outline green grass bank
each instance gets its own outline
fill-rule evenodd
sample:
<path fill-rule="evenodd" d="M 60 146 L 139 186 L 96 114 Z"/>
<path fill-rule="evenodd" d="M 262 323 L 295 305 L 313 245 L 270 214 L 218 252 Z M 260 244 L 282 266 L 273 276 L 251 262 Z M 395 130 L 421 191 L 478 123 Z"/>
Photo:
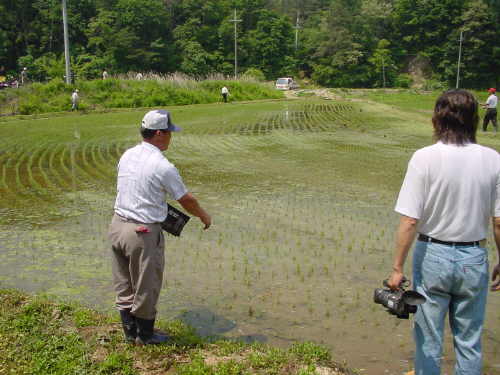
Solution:
<path fill-rule="evenodd" d="M 308 342 L 295 344 L 285 350 L 259 344 L 248 344 L 226 340 L 215 341 L 198 337 L 191 328 L 178 321 L 160 322 L 161 330 L 172 335 L 172 342 L 167 345 L 140 347 L 124 343 L 120 325 L 114 318 L 74 303 L 68 303 L 46 295 L 29 295 L 13 290 L 1 289 L 0 294 L 0 374 L 119 374 L 123 375 L 146 374 L 219 374 L 223 375 L 240 374 L 325 374 L 338 375 L 355 373 L 331 361 L 328 349 Z"/>
<path fill-rule="evenodd" d="M 47 83 L 34 83 L 18 89 L 7 89 L 0 91 L 0 115 L 25 115 L 66 111 L 71 111 L 71 94 L 76 87 L 79 91 L 80 102 L 79 111 L 100 111 L 115 108 L 132 108 L 215 103 L 221 101 L 220 89 L 225 85 L 230 91 L 229 101 L 242 101 L 264 99 L 276 99 L 283 98 L 283 93 L 275 90 L 271 84 L 244 80 L 205 80 L 201 81 L 188 79 L 165 79 L 138 80 L 116 79 L 82 81 L 70 86 L 58 78 Z"/>

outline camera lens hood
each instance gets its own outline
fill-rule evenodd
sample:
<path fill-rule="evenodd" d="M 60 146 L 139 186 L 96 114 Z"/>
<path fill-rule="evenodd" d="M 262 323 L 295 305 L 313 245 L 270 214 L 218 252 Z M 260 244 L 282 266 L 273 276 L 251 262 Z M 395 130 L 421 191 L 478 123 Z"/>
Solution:
<path fill-rule="evenodd" d="M 405 291 L 402 296 L 403 302 L 409 305 L 414 306 L 422 304 L 426 302 L 426 298 L 422 295 L 419 293 L 415 291 Z"/>

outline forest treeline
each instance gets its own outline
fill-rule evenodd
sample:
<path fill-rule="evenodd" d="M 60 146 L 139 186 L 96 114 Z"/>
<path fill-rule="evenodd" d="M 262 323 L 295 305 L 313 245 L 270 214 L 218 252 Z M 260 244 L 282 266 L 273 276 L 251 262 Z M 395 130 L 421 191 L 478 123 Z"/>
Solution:
<path fill-rule="evenodd" d="M 406 86 L 412 83 L 411 69 L 420 71 L 429 81 L 439 85 L 455 86 L 461 31 L 463 32 L 461 74 L 461 87 L 478 88 L 497 86 L 500 76 L 500 27 L 500 0 L 67 0 L 72 68 L 78 80 L 98 78 L 105 68 L 111 75 L 134 71 L 163 73 L 182 72 L 192 76 L 202 77 L 215 73 L 234 74 L 234 12 L 236 8 L 238 39 L 238 72 L 260 70 L 267 79 L 290 75 L 310 78 L 321 85 L 333 87 L 359 87 Z M 27 67 L 32 79 L 42 81 L 64 76 L 63 32 L 60 0 L 0 0 L 0 68 L 6 74 L 17 75 L 22 67 Z"/>

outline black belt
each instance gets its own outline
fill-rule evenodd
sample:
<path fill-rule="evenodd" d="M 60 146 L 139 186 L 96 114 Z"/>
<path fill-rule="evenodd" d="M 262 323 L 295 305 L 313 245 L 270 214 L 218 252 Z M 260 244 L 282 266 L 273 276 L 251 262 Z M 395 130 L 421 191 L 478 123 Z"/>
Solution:
<path fill-rule="evenodd" d="M 442 241 L 428 236 L 423 234 L 418 234 L 418 239 L 419 241 L 430 242 L 451 246 L 480 246 L 480 241 L 462 242 L 456 242 Z"/>

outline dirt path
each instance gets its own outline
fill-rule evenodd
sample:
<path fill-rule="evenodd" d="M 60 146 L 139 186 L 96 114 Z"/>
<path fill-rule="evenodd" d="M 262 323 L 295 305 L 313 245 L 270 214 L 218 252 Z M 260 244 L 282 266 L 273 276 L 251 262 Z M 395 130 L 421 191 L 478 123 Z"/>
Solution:
<path fill-rule="evenodd" d="M 302 89 L 285 91 L 285 96 L 289 99 L 298 99 L 302 96 L 310 96 L 314 95 L 320 98 L 330 100 L 341 100 L 341 97 L 332 93 L 328 88 L 322 88 L 320 89 Z"/>

